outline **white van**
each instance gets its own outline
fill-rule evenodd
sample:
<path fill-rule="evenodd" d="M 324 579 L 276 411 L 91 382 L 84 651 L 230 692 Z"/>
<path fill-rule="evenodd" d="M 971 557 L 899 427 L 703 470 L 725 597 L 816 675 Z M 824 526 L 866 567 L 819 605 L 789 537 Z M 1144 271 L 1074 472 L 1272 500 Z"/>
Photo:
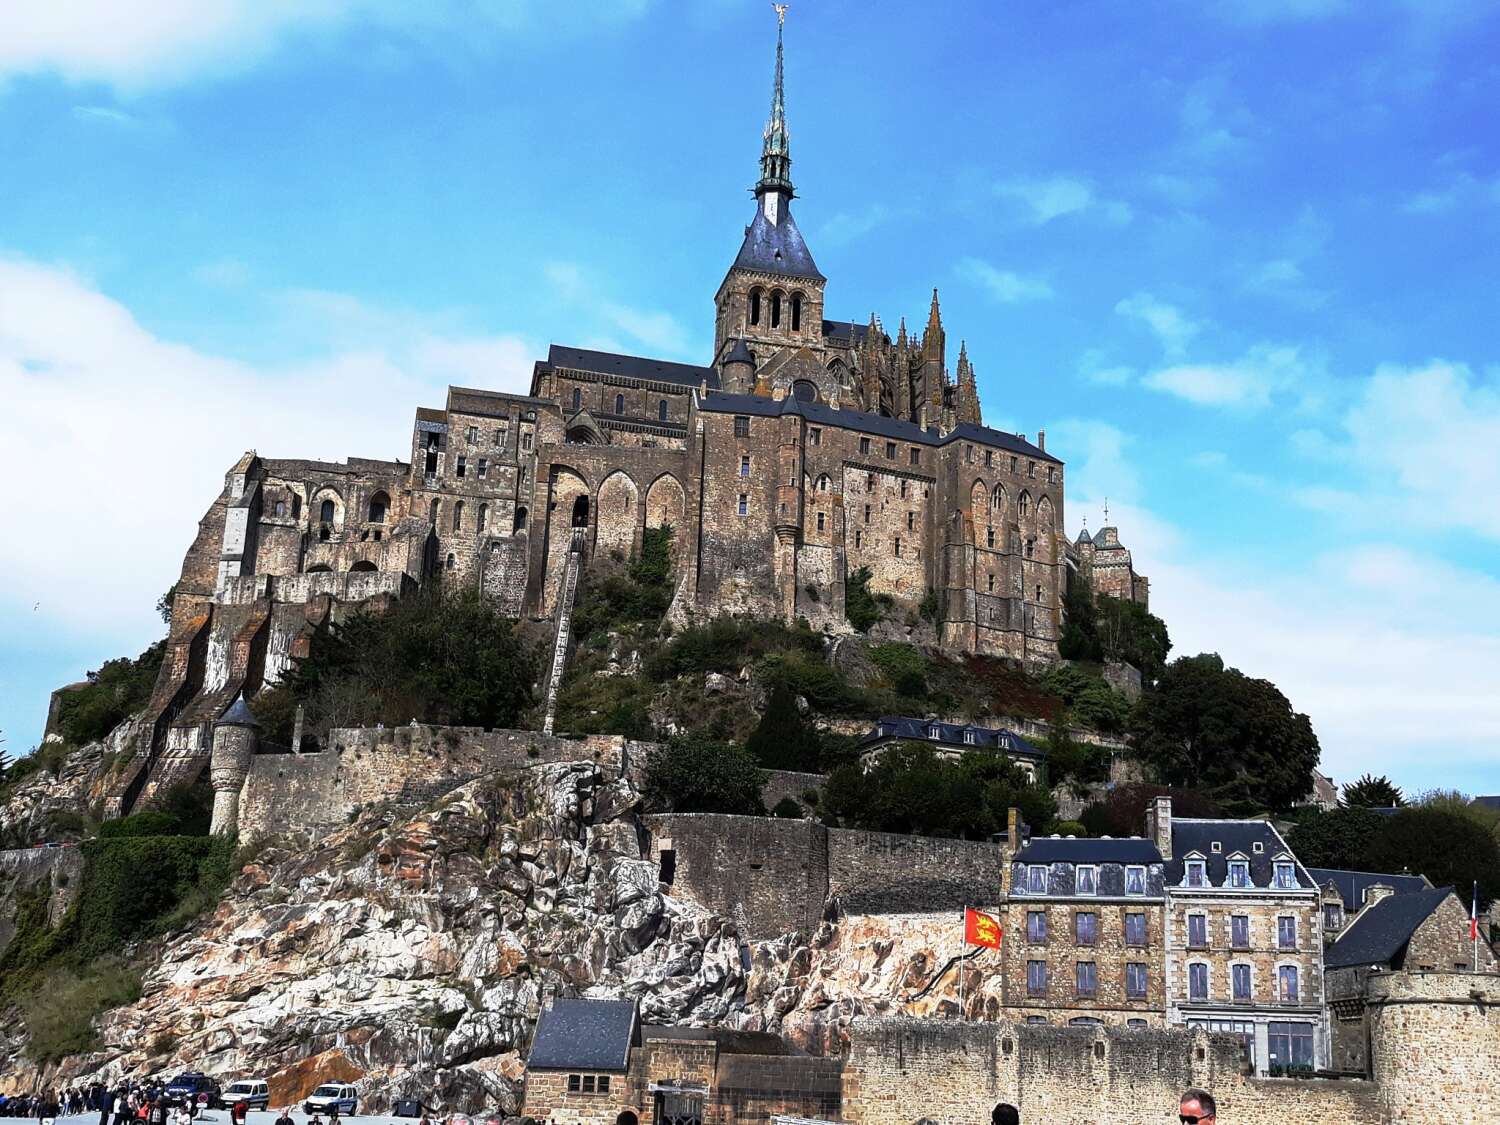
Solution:
<path fill-rule="evenodd" d="M 342 1117 L 353 1117 L 357 1109 L 357 1091 L 354 1085 L 331 1083 L 325 1083 L 320 1085 L 304 1101 L 304 1111 L 309 1115 L 315 1114 L 327 1115 L 336 1108 L 338 1114 Z"/>
<path fill-rule="evenodd" d="M 221 1101 L 226 1106 L 231 1107 L 243 1100 L 250 1109 L 269 1110 L 269 1095 L 268 1082 L 263 1079 L 236 1080 L 222 1090 Z"/>

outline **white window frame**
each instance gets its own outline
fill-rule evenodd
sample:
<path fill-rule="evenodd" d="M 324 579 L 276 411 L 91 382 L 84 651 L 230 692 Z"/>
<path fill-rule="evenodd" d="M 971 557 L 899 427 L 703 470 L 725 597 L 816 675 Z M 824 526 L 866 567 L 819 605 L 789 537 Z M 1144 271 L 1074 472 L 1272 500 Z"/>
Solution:
<path fill-rule="evenodd" d="M 1293 860 L 1273 860 L 1273 879 L 1272 884 L 1275 889 L 1288 890 L 1300 888 L 1296 873 L 1296 865 Z M 1282 874 L 1285 869 L 1288 881 L 1283 881 Z"/>
<path fill-rule="evenodd" d="M 1226 886 L 1232 889 L 1249 889 L 1252 885 L 1250 875 L 1250 867 L 1248 859 L 1229 859 L 1228 864 L 1228 871 L 1226 879 Z M 1237 869 L 1243 873 L 1243 881 L 1236 882 L 1236 873 Z"/>
<path fill-rule="evenodd" d="M 1146 869 L 1144 865 L 1127 865 L 1126 870 L 1124 888 L 1126 897 L 1136 897 L 1145 898 L 1147 891 L 1147 884 Z M 1139 875 L 1139 890 L 1131 891 L 1132 875 Z"/>
<path fill-rule="evenodd" d="M 1045 865 L 1028 865 L 1026 886 L 1028 894 L 1048 894 L 1048 884 L 1049 868 Z M 1039 889 L 1035 888 L 1037 883 L 1041 884 Z"/>
<path fill-rule="evenodd" d="M 1098 896 L 1098 865 L 1077 865 L 1075 879 L 1075 893 L 1081 896 Z M 1083 887 L 1083 872 L 1089 872 L 1091 876 L 1091 887 L 1087 891 Z"/>
<path fill-rule="evenodd" d="M 1205 888 L 1209 885 L 1207 873 L 1207 860 L 1202 858 L 1189 858 L 1184 861 L 1183 887 L 1192 888 Z M 1199 878 L 1195 882 L 1195 872 Z"/>

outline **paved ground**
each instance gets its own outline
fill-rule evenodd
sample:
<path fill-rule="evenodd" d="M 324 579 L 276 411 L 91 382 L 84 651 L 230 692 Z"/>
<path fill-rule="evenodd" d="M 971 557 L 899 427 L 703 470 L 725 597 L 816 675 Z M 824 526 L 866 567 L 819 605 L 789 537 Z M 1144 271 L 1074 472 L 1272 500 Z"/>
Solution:
<path fill-rule="evenodd" d="M 358 1125 L 414 1125 L 413 1119 L 398 1118 L 387 1115 L 369 1115 L 359 1114 L 352 1118 L 345 1116 L 340 1118 L 341 1122 L 354 1122 Z M 195 1125 L 229 1125 L 229 1114 L 227 1110 L 200 1112 L 195 1119 Z M 57 1125 L 98 1125 L 98 1113 L 91 1113 L 74 1116 L 61 1116 L 57 1119 Z M 253 1111 L 248 1114 L 247 1125 L 272 1125 L 279 1114 L 279 1109 L 265 1112 Z M 291 1117 L 300 1125 L 304 1125 L 308 1117 L 298 1108 L 294 1108 Z M 0 1125 L 23 1125 L 26 1119 L 14 1119 L 0 1118 Z M 471 1117 L 474 1125 L 482 1125 L 487 1113 Z M 327 1117 L 321 1119 L 326 1125 Z"/>

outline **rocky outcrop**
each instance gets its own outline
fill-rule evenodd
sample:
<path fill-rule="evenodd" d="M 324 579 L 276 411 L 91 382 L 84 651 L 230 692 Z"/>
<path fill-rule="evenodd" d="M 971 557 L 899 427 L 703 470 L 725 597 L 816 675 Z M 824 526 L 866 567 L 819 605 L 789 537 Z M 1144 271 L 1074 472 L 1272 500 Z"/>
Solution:
<path fill-rule="evenodd" d="M 407 1095 L 443 1108 L 516 1112 L 533 1021 L 548 995 L 636 998 L 645 1022 L 782 1032 L 796 1047 L 818 1053 L 837 1049 L 857 1014 L 934 1013 L 954 1004 L 957 975 L 942 971 L 958 948 L 953 918 L 846 918 L 827 922 L 812 935 L 789 934 L 753 945 L 740 940 L 733 920 L 662 892 L 655 865 L 643 860 L 637 794 L 631 783 L 586 762 L 541 765 L 471 781 L 414 815 L 376 809 L 325 840 L 274 842 L 243 868 L 215 912 L 163 942 L 138 1002 L 102 1017 L 101 1050 L 45 1075 L 31 1075 L 14 1055 L 0 1066 L 21 1080 L 157 1074 L 191 1066 L 225 1078 L 252 1074 L 270 1077 L 273 1103 L 288 1103 L 328 1078 L 356 1081 L 372 1113 Z M 977 971 L 965 985 L 972 1011 L 999 987 Z"/>
<path fill-rule="evenodd" d="M 10 785 L 4 801 L 0 803 L 0 839 L 12 845 L 26 846 L 44 841 L 57 834 L 55 821 L 59 813 L 73 818 L 101 807 L 107 790 L 107 775 L 116 764 L 128 757 L 135 744 L 138 727 L 134 720 L 121 723 L 106 739 L 64 752 L 60 743 L 51 743 L 34 752 L 46 756 L 56 766 L 43 766 Z"/>

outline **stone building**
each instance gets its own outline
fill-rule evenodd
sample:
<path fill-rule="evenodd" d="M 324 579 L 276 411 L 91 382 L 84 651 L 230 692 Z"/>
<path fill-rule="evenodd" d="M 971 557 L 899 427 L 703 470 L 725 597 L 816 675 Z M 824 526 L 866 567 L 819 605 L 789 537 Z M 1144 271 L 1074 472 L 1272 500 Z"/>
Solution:
<path fill-rule="evenodd" d="M 1371 885 L 1366 904 L 1325 952 L 1328 1002 L 1331 1015 L 1331 1049 L 1333 1069 L 1365 1075 L 1369 1067 L 1370 1015 L 1367 1004 L 1369 977 L 1404 970 L 1420 972 L 1496 973 L 1496 953 L 1487 940 L 1471 940 L 1470 911 L 1450 887 L 1426 888 L 1398 893 L 1386 884 Z"/>
<path fill-rule="evenodd" d="M 1095 839 L 1052 836 L 1027 840 L 1013 852 L 1004 904 L 1004 1005 L 1009 1017 L 1026 1023 L 1083 1026 L 1106 1024 L 1140 1028 L 1165 1024 L 1167 996 L 1164 972 L 1164 860 L 1155 843 L 1146 839 Z"/>
<path fill-rule="evenodd" d="M 1148 832 L 1165 859 L 1165 967 L 1168 1021 L 1240 1036 L 1260 1073 L 1323 1067 L 1329 1056 L 1324 995 L 1320 889 L 1272 825 L 1262 821 L 1173 818 L 1170 798 L 1158 797 L 1148 812 Z"/>
<path fill-rule="evenodd" d="M 921 719 L 908 716 L 881 716 L 857 744 L 861 761 L 868 764 L 876 760 L 886 747 L 904 742 L 919 742 L 931 746 L 939 757 L 952 760 L 977 749 L 994 749 L 1015 763 L 1028 778 L 1035 780 L 1045 763 L 1045 750 L 1008 729 Z"/>
<path fill-rule="evenodd" d="M 112 796 L 112 810 L 122 812 L 205 769 L 213 725 L 232 700 L 275 681 L 319 627 L 358 605 L 405 595 L 426 584 L 479 591 L 508 614 L 556 622 L 557 647 L 566 655 L 570 605 L 593 560 L 629 556 L 649 529 L 672 528 L 675 593 L 670 614 L 678 624 L 726 613 L 762 616 L 844 632 L 847 584 L 856 577 L 903 615 L 926 611 L 944 648 L 1044 664 L 1056 659 L 1066 569 L 1073 550 L 1064 533 L 1064 466 L 1044 442 L 984 426 L 973 362 L 960 341 L 955 368 L 935 289 L 920 333 L 826 316 L 827 285 L 795 220 L 779 32 L 771 115 L 764 131 L 754 213 L 714 299 L 714 351 L 701 366 L 553 344 L 533 373 L 529 395 L 451 386 L 444 405 L 416 409 L 408 460 L 327 462 L 243 455 L 201 521 L 176 587 L 166 660 L 147 715 L 144 745 Z M 1114 547 L 1090 541 L 1086 566 L 1107 593 L 1118 587 Z"/>
<path fill-rule="evenodd" d="M 1080 575 L 1088 581 L 1094 592 L 1123 600 L 1139 602 L 1143 606 L 1149 607 L 1149 579 L 1135 572 L 1131 553 L 1120 541 L 1118 527 L 1105 526 L 1091 536 L 1086 529 L 1082 530 L 1072 546 L 1072 552 Z"/>
<path fill-rule="evenodd" d="M 1406 894 L 1430 889 L 1432 885 L 1424 875 L 1374 873 L 1337 869 L 1310 868 L 1306 870 L 1319 887 L 1325 947 L 1337 939 L 1345 927 L 1367 907 L 1388 894 Z"/>

